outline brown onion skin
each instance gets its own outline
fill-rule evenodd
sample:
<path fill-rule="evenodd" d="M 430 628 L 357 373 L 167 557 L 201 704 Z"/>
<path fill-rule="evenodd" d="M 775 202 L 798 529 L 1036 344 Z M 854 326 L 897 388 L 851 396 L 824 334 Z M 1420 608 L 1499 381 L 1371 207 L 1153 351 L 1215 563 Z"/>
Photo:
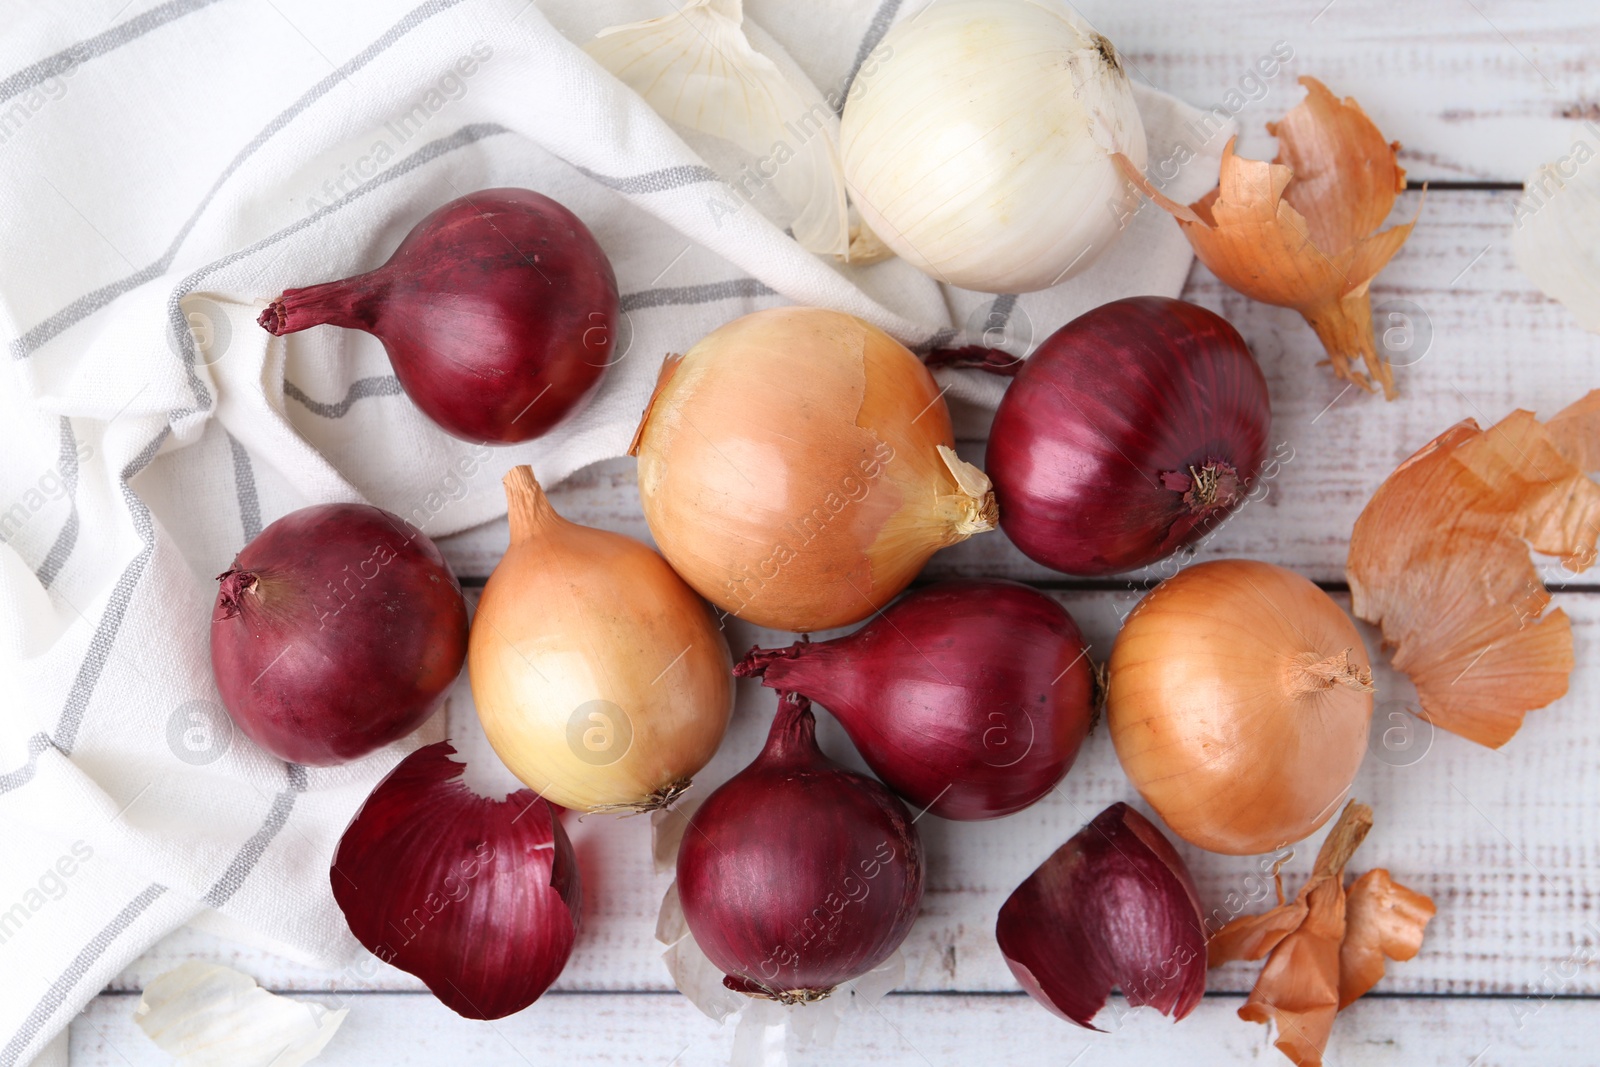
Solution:
<path fill-rule="evenodd" d="M 372 333 L 382 342 L 404 391 L 431 420 L 453 436 L 476 442 L 510 444 L 541 436 L 583 405 L 612 361 L 620 296 L 609 261 L 582 220 L 557 202 L 530 189 L 485 189 L 447 203 L 417 223 L 383 267 L 352 278 L 286 291 L 260 315 L 259 325 L 278 336 L 325 323 Z"/>
<path fill-rule="evenodd" d="M 1050 792 L 1069 770 L 1092 722 L 1093 679 L 1082 636 L 1070 614 L 1050 597 L 1012 581 L 946 581 L 905 595 L 856 632 L 832 640 L 771 650 L 753 649 L 734 670 L 738 676 L 761 675 L 765 686 L 801 694 L 822 704 L 837 717 L 872 770 L 913 807 L 953 820 L 993 819 L 1024 809 Z"/>
<path fill-rule="evenodd" d="M 1089 1029 L 1115 986 L 1133 1006 L 1150 1006 L 1179 1020 L 1196 1008 L 1204 992 L 1207 964 L 1205 931 L 1198 896 L 1185 863 L 1151 821 L 1122 802 L 1107 808 L 1045 861 L 1012 893 L 1000 910 L 995 933 L 1000 949 L 1017 980 L 1034 999 L 1056 1015 Z"/>
<path fill-rule="evenodd" d="M 240 729 L 265 750 L 285 760 L 308 765 L 332 765 L 360 758 L 412 732 L 434 712 L 459 673 L 467 650 L 467 610 L 456 578 L 432 541 L 391 513 L 364 504 L 329 504 L 302 508 L 270 524 L 238 554 L 229 570 L 220 575 L 209 643 L 213 672 L 223 703 Z"/>
<path fill-rule="evenodd" d="M 581 919 L 581 878 L 574 850 L 552 806 L 526 788 L 495 802 L 472 792 L 461 779 L 465 766 L 449 758 L 455 748 L 441 741 L 413 752 L 379 783 L 341 837 L 329 875 L 333 894 L 357 940 L 381 959 L 422 979 L 445 1006 L 470 1019 L 499 1019 L 528 1007 L 555 981 L 568 961 Z"/>
<path fill-rule="evenodd" d="M 737 991 L 792 1002 L 820 999 L 839 984 L 863 975 L 886 960 L 904 940 L 918 912 L 924 887 L 924 857 L 916 829 L 905 806 L 881 783 L 837 765 L 822 754 L 814 739 L 815 721 L 806 698 L 780 694 L 779 709 L 765 747 L 756 760 L 710 795 L 689 821 L 677 859 L 677 886 L 684 915 L 698 947 L 726 974 L 724 985 Z"/>
<path fill-rule="evenodd" d="M 1265 458 L 1270 412 L 1266 380 L 1242 338 L 1227 321 L 1205 308 L 1170 298 L 1147 296 L 1119 300 L 1095 308 L 1057 330 L 1018 369 L 996 412 L 984 465 L 994 484 L 1002 529 L 1028 557 L 1057 571 L 1084 577 L 1118 573 L 1157 562 L 1197 539 L 1242 503 Z M 1208 507 L 1185 501 L 1185 492 L 1167 486 L 1212 463 L 1232 471 L 1237 483 L 1224 501 Z"/>

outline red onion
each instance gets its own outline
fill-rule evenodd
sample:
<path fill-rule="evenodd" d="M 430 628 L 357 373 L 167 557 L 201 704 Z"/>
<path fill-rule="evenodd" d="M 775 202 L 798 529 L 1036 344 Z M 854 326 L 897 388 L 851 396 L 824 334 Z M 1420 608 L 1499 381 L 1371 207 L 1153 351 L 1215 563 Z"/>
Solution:
<path fill-rule="evenodd" d="M 1241 337 L 1223 318 L 1198 306 L 1162 297 L 1135 297 L 1100 306 L 1060 328 L 1017 370 L 994 419 L 984 467 L 994 483 L 1002 528 L 1026 555 L 1045 566 L 1074 575 L 1100 575 L 1133 569 L 1158 561 L 1193 541 L 1242 502 L 1265 457 L 1270 415 L 1265 379 Z"/>
<path fill-rule="evenodd" d="M 452 435 L 476 442 L 515 443 L 541 436 L 578 408 L 594 389 L 611 360 L 619 301 L 614 275 L 605 254 L 580 219 L 554 200 L 527 189 L 486 189 L 447 203 L 417 224 L 383 266 L 360 276 L 286 291 L 259 316 L 259 324 L 276 336 L 326 324 L 367 331 L 381 340 L 405 392 L 429 418 Z"/>
<path fill-rule="evenodd" d="M 581 916 L 581 878 L 574 851 L 551 805 L 528 789 L 496 801 L 477 794 L 461 779 L 466 766 L 450 758 L 456 749 L 441 741 L 413 752 L 380 782 L 342 835 L 330 873 L 332 892 L 356 938 L 377 957 L 422 979 L 445 1006 L 470 1019 L 499 1019 L 531 1005 L 561 973 L 571 953 Z"/>
<path fill-rule="evenodd" d="M 924 857 L 911 817 L 901 802 L 880 783 L 828 761 L 816 744 L 809 700 L 784 693 L 765 747 L 755 761 L 714 792 L 692 816 L 677 859 L 677 885 L 685 918 L 699 948 L 725 974 L 724 985 L 736 991 L 795 1004 L 826 997 L 838 984 L 861 976 L 887 959 L 904 940 L 918 912 L 923 890 Z"/>
<path fill-rule="evenodd" d="M 219 581 L 211 634 L 211 665 L 224 704 L 240 729 L 263 748 L 286 761 L 327 766 L 359 758 L 411 732 L 431 715 L 460 671 L 467 650 L 467 611 L 457 582 L 435 544 L 394 515 L 369 505 L 333 504 L 303 508 L 273 522 L 240 552 Z"/>
<path fill-rule="evenodd" d="M 1133 1007 L 1148 1005 L 1179 1020 L 1191 1012 L 1203 996 L 1207 963 L 1206 940 L 1198 897 L 1186 865 L 1161 832 L 1137 811 L 1120 802 L 1107 808 L 1053 854 L 1012 893 L 1000 910 L 996 930 L 999 946 L 1016 978 L 1033 998 L 1054 1013 L 1089 1029 L 1115 985 Z"/>
<path fill-rule="evenodd" d="M 762 675 L 765 685 L 822 702 L 839 720 L 870 767 L 912 806 L 952 819 L 989 819 L 1021 810 L 1047 794 L 1067 773 L 1089 729 L 1092 712 L 1092 672 L 1080 631 L 1064 608 L 1045 595 L 1011 581 L 947 581 L 906 595 L 853 634 L 820 643 L 800 643 L 776 650 L 753 649 L 735 669 L 736 676 Z"/>

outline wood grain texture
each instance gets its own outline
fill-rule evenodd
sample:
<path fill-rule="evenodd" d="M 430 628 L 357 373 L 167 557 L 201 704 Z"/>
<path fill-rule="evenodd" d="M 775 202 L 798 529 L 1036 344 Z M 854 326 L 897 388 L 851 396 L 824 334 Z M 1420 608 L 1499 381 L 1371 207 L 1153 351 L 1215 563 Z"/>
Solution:
<path fill-rule="evenodd" d="M 1567 311 L 1534 289 L 1512 262 L 1509 241 L 1515 193 L 1446 191 L 1429 194 L 1414 235 L 1371 289 L 1381 325 L 1392 333 L 1401 396 L 1391 403 L 1338 382 L 1317 363 L 1324 355 L 1309 327 L 1294 312 L 1253 302 L 1225 287 L 1197 263 L 1184 297 L 1219 312 L 1239 329 L 1262 365 L 1273 401 L 1272 445 L 1287 458 L 1262 501 L 1250 504 L 1207 537 L 1196 559 L 1247 556 L 1279 563 L 1320 582 L 1342 583 L 1349 532 L 1369 496 L 1400 461 L 1463 417 L 1491 425 L 1520 405 L 1547 417 L 1600 383 L 1600 337 L 1582 331 Z M 632 460 L 621 459 L 588 467 L 560 487 L 566 506 L 595 524 L 649 539 L 638 505 Z M 1037 581 L 1071 581 L 1026 559 L 999 532 L 978 536 L 934 556 L 924 573 L 929 579 L 962 575 L 990 575 Z M 502 520 L 440 541 L 459 575 L 483 577 L 491 570 L 508 541 Z M 1423 203 L 1417 190 L 1401 197 L 1394 217 L 1409 220 Z M 981 466 L 983 443 L 967 442 L 959 451 Z M 1034 323 L 1040 339 L 1059 323 Z M 1408 327 L 1413 341 L 1402 346 Z"/>
<path fill-rule="evenodd" d="M 1276 1065 L 1288 1063 L 1268 1042 L 1266 1028 L 1236 1018 L 1240 997 L 1209 997 L 1178 1026 L 1146 1009 L 1130 1012 L 1117 1001 L 1116 1030 L 1095 1034 L 1060 1021 L 1019 994 L 1003 996 L 890 995 L 873 1008 L 857 1008 L 843 1018 L 831 1046 L 800 1049 L 790 1062 L 823 1067 L 957 1067 L 1005 1063 L 1028 1067 L 1073 1067 L 1114 1063 L 1124 1067 L 1234 1067 L 1242 1063 Z M 550 994 L 525 1012 L 493 1024 L 472 1023 L 455 1016 L 429 996 L 375 993 L 348 999 L 350 1014 L 317 1063 L 318 1067 L 436 1067 L 447 1062 L 493 1067 L 595 1063 L 616 1067 L 722 1067 L 729 1063 L 736 1028 L 704 1017 L 681 996 Z M 1331 1067 L 1549 1067 L 1593 1062 L 1593 1006 L 1580 1001 L 1368 998 L 1341 1014 L 1324 1061 Z M 171 1063 L 133 1024 L 134 996 L 102 996 L 72 1025 L 72 1067 L 159 1067 Z"/>
<path fill-rule="evenodd" d="M 1239 152 L 1253 158 L 1272 158 L 1276 144 L 1264 128 L 1302 98 L 1294 78 L 1305 73 L 1319 78 L 1339 95 L 1356 97 L 1387 138 L 1402 142 L 1401 161 L 1415 180 L 1522 182 L 1537 166 L 1567 154 L 1575 137 L 1586 135 L 1593 148 L 1600 140 L 1583 122 L 1600 119 L 1600 7 L 1529 0 L 1280 0 L 1269 5 L 1248 0 L 1212 0 L 1206 3 L 1127 3 L 1120 0 L 1082 0 L 1074 5 L 1127 56 L 1132 76 L 1202 107 L 1220 106 L 1236 115 L 1241 127 Z M 1294 56 L 1275 76 L 1262 78 L 1257 63 L 1286 44 Z"/>
<path fill-rule="evenodd" d="M 1556 974 L 1567 994 L 1600 994 L 1600 966 L 1567 967 L 1584 952 L 1600 953 L 1600 721 L 1591 712 L 1600 701 L 1600 672 L 1578 672 L 1570 695 L 1547 710 L 1532 712 L 1523 733 L 1495 752 L 1402 718 L 1408 684 L 1380 666 L 1377 726 L 1353 793 L 1377 812 L 1376 827 L 1351 866 L 1352 874 L 1383 865 L 1401 882 L 1433 897 L 1440 910 L 1418 959 L 1392 967 L 1381 988 L 1389 993 L 1532 994 Z M 1002 992 L 1018 988 L 993 941 L 993 924 L 1000 904 L 1037 864 L 1109 803 L 1126 799 L 1150 813 L 1126 780 L 1104 727 L 1095 730 L 1062 786 L 1030 809 L 991 823 L 954 823 L 926 815 L 917 824 L 928 853 L 928 887 L 921 915 L 905 945 L 907 991 Z M 570 815 L 567 823 L 585 873 L 584 927 L 558 989 L 604 991 L 671 990 L 653 930 L 670 875 L 653 871 L 647 819 Z M 215 959 L 244 970 L 272 988 L 325 991 L 349 989 L 352 977 L 293 965 L 275 956 L 181 930 L 153 948 L 112 985 L 130 991 L 186 958 Z M 1213 855 L 1179 843 L 1207 909 L 1222 908 L 1223 917 L 1260 909 L 1270 890 L 1254 859 Z M 756 683 L 742 682 L 730 736 L 691 794 L 702 796 L 754 758 L 770 723 L 775 697 Z M 1053 593 L 1077 619 L 1096 659 L 1105 659 L 1121 617 L 1137 599 L 1110 591 Z M 1573 618 L 1580 663 L 1600 645 L 1600 594 L 1565 594 L 1556 600 Z M 819 737 L 830 756 L 863 768 L 844 733 L 829 716 L 819 715 Z M 788 644 L 789 636 L 733 622 L 728 637 L 736 656 L 753 645 Z M 1210 990 L 1244 993 L 1254 981 L 1255 965 L 1232 965 L 1211 974 Z M 459 739 L 477 734 L 465 681 L 451 697 L 451 733 Z M 1291 894 L 1310 867 L 1321 833 L 1304 844 L 1284 871 Z M 415 979 L 385 966 L 361 988 L 420 989 Z M 1414 745 L 1398 748 L 1405 728 L 1418 730 Z"/>

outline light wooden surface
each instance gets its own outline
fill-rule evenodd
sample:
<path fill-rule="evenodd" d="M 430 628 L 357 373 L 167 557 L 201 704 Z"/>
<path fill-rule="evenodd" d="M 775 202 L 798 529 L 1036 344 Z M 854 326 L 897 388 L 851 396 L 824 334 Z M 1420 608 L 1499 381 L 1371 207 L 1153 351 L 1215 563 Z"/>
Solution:
<path fill-rule="evenodd" d="M 1198 557 L 1242 555 L 1279 562 L 1339 590 L 1350 525 L 1369 494 L 1400 459 L 1460 417 L 1493 422 L 1518 405 L 1548 415 L 1600 382 L 1600 339 L 1583 332 L 1515 270 L 1508 247 L 1515 191 L 1484 187 L 1520 181 L 1537 163 L 1559 156 L 1600 112 L 1600 9 L 1591 4 L 1508 0 L 1295 0 L 1268 6 L 1246 0 L 1094 0 L 1079 7 L 1128 54 L 1139 76 L 1198 104 L 1217 103 L 1278 40 L 1290 43 L 1297 59 L 1240 112 L 1243 153 L 1272 151 L 1261 125 L 1298 99 L 1292 76 L 1313 72 L 1338 93 L 1356 96 L 1389 136 L 1401 140 L 1413 179 L 1471 185 L 1433 189 L 1412 241 L 1373 287 L 1375 305 L 1408 301 L 1432 334 L 1426 355 L 1397 373 L 1403 398 L 1389 405 L 1333 383 L 1310 332 L 1293 313 L 1250 303 L 1196 266 L 1185 296 L 1221 312 L 1240 329 L 1265 368 L 1274 404 L 1274 440 L 1294 450 L 1267 499 L 1223 526 Z M 1440 910 L 1418 959 L 1395 966 L 1374 994 L 1339 1018 L 1329 1064 L 1590 1064 L 1600 989 L 1600 691 L 1600 582 L 1589 574 L 1556 595 L 1575 622 L 1578 666 L 1567 698 L 1531 715 L 1521 735 L 1496 753 L 1443 734 L 1398 752 L 1376 741 L 1355 790 L 1377 810 L 1377 827 L 1352 866 L 1388 866 L 1400 880 L 1434 896 Z M 672 992 L 652 931 L 667 877 L 651 870 L 647 821 L 591 818 L 570 825 L 594 892 L 576 952 L 556 991 L 519 1016 L 489 1026 L 459 1020 L 397 970 L 350 990 L 334 976 L 195 931 L 178 931 L 134 964 L 72 1026 L 72 1063 L 92 1066 L 167 1062 L 130 1021 L 142 983 L 186 958 L 216 960 L 245 970 L 269 988 L 348 1004 L 352 1013 L 319 1064 L 727 1064 L 733 1036 Z M 1261 1028 L 1233 1017 L 1253 970 L 1235 965 L 1211 974 L 1211 995 L 1182 1027 L 1136 1012 L 1114 1034 L 1094 1035 L 1053 1018 L 1020 994 L 992 943 L 995 909 L 1025 873 L 1109 801 L 1133 798 L 1102 729 L 1058 792 L 1030 810 L 991 825 L 920 821 L 929 852 L 929 895 L 907 945 L 905 990 L 846 1020 L 832 1048 L 807 1050 L 796 1062 L 827 1064 L 1283 1063 Z M 987 573 L 1042 583 L 1063 600 L 1102 657 L 1137 591 L 1121 580 L 1080 584 L 1035 567 L 994 533 L 940 554 L 927 577 Z M 644 537 L 630 461 L 612 461 L 581 472 L 551 496 L 575 520 Z M 749 760 L 763 736 L 771 701 L 759 687 L 743 683 L 733 732 L 701 784 L 717 783 Z M 484 576 L 505 544 L 504 524 L 490 524 L 442 546 L 463 576 Z M 1242 884 L 1251 862 L 1184 849 L 1208 906 Z M 1406 683 L 1380 668 L 1379 733 L 1407 701 Z M 730 632 L 735 651 L 780 638 L 736 623 Z M 854 756 L 835 724 L 824 722 L 824 746 L 847 761 Z M 1309 866 L 1314 838 L 1288 868 L 1291 887 Z M 451 714 L 471 721 L 464 683 Z M 1415 213 L 1420 193 L 1403 195 L 1396 215 Z"/>

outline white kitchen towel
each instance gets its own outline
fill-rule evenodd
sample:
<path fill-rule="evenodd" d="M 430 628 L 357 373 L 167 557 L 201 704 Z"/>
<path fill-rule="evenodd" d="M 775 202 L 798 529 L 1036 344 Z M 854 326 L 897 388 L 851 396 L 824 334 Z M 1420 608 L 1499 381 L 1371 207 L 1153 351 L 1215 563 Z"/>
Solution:
<path fill-rule="evenodd" d="M 748 310 L 795 301 L 854 312 L 917 347 L 1002 329 L 1020 346 L 1104 300 L 1137 293 L 1178 294 L 1191 264 L 1188 246 L 1163 211 L 1138 211 L 1117 246 L 1079 280 L 1023 298 L 945 289 L 899 261 L 846 268 L 807 253 L 717 176 L 710 148 L 696 149 L 579 49 L 600 26 L 671 12 L 669 0 L 431 0 L 413 8 L 379 0 L 134 0 L 106 22 L 106 3 L 3 1 L 0 19 L 0 315 L 10 372 L 0 377 L 0 677 L 0 1067 L 29 1062 L 82 1005 L 157 938 L 198 916 L 295 958 L 337 968 L 358 951 L 328 893 L 327 869 L 336 838 L 371 786 L 417 739 L 350 766 L 318 770 L 283 764 L 232 733 L 210 677 L 207 638 L 215 576 L 264 524 L 307 503 L 367 500 L 440 537 L 503 514 L 499 477 L 512 464 L 530 461 L 546 484 L 625 449 L 662 357 Z M 477 448 L 439 432 L 406 400 L 373 338 L 328 328 L 272 340 L 252 320 L 279 290 L 375 268 L 422 215 L 465 192 L 505 184 L 540 189 L 583 217 L 613 260 L 626 313 L 618 360 L 593 404 L 546 439 L 507 449 Z M 820 89 L 841 91 L 893 22 L 921 7 L 915 0 L 751 0 L 748 14 Z M 1139 92 L 1153 162 L 1179 160 L 1166 191 L 1185 202 L 1211 186 L 1229 123 L 1149 90 Z M 940 372 L 980 427 L 1000 383 L 968 372 Z"/>

